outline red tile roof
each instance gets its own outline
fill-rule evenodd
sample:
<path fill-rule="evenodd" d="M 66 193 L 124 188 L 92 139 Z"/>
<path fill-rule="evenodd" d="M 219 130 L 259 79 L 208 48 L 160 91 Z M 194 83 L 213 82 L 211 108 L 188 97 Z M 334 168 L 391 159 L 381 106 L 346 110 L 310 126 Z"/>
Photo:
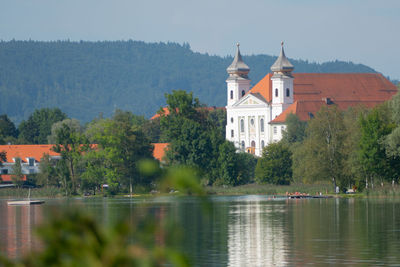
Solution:
<path fill-rule="evenodd" d="M 361 102 L 364 101 L 380 101 L 382 102 L 391 98 L 398 91 L 395 85 L 385 78 L 382 74 L 374 73 L 294 73 L 294 101 L 299 100 L 320 100 L 327 97 L 331 98 L 335 102 L 341 100 Z"/>
<path fill-rule="evenodd" d="M 7 163 L 13 163 L 12 159 L 18 157 L 26 163 L 26 158 L 35 158 L 36 161 L 40 162 L 44 154 L 48 154 L 51 156 L 59 156 L 59 154 L 51 150 L 54 145 L 51 144 L 47 145 L 0 145 L 0 151 L 6 151 Z M 154 149 L 153 155 L 156 159 L 160 160 L 164 155 L 164 149 L 169 144 L 165 143 L 153 143 Z M 91 146 L 96 149 L 97 145 L 95 144 Z"/>
<path fill-rule="evenodd" d="M 12 178 L 10 174 L 2 174 L 0 177 L 2 182 L 12 182 Z M 24 176 L 23 174 L 22 181 L 26 181 L 27 179 L 25 174 Z"/>
<path fill-rule="evenodd" d="M 294 103 L 286 110 L 270 123 L 284 123 L 286 116 L 290 113 L 296 113 L 302 121 L 309 119 L 309 113 L 314 114 L 320 109 L 322 105 L 326 104 L 326 99 L 328 98 L 341 109 L 346 109 L 351 106 L 363 105 L 367 107 L 372 107 L 389 99 L 398 92 L 398 88 L 382 75 L 382 74 L 374 73 L 294 73 Z M 272 99 L 272 83 L 271 79 L 272 74 L 267 74 L 264 78 L 251 89 L 248 93 L 259 93 L 270 103 Z"/>
<path fill-rule="evenodd" d="M 153 143 L 154 146 L 153 157 L 158 160 L 161 161 L 165 154 L 168 144 L 169 143 Z"/>
<path fill-rule="evenodd" d="M 269 73 L 254 86 L 248 93 L 259 93 L 267 102 L 271 102 L 272 100 L 272 82 L 271 80 L 272 74 Z"/>
<path fill-rule="evenodd" d="M 21 158 L 21 160 L 25 161 L 25 159 L 29 157 L 31 158 L 35 158 L 36 161 L 40 162 L 40 161 L 44 154 L 48 154 L 52 156 L 58 156 L 59 154 L 50 149 L 54 146 L 52 145 L 0 145 L 0 151 L 4 151 L 6 152 L 7 162 L 13 162 L 12 158 L 17 158 L 17 157 Z"/>

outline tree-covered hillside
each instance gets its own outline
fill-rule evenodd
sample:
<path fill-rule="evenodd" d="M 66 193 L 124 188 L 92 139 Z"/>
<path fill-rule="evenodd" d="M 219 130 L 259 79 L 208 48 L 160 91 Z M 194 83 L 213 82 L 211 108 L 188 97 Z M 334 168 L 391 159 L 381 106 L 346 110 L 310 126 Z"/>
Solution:
<path fill-rule="evenodd" d="M 17 123 L 26 118 L 36 109 L 44 107 L 58 107 L 70 116 L 83 121 L 89 121 L 101 113 L 105 116 L 110 116 L 116 108 L 131 111 L 136 114 L 150 116 L 156 112 L 160 106 L 165 105 L 164 94 L 178 88 L 190 91 L 204 103 L 210 106 L 224 106 L 226 101 L 226 69 L 233 57 L 212 56 L 193 52 L 188 44 L 164 43 L 147 43 L 135 41 L 74 42 L 66 41 L 45 42 L 33 41 L 1 41 L 0 46 L 0 114 L 6 114 Z M 374 70 L 364 65 L 337 61 L 320 64 L 299 60 L 291 60 L 298 72 L 374 72 Z M 244 60 L 251 68 L 250 77 L 254 84 L 268 72 L 276 57 L 264 55 L 244 56 Z"/>

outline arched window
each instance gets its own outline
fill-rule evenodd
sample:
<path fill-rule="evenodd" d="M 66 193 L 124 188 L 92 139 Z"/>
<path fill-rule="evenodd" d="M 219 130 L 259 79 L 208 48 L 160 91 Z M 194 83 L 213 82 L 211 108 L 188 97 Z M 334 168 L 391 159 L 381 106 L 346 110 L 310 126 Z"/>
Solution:
<path fill-rule="evenodd" d="M 231 123 L 235 122 L 234 121 L 233 117 L 231 117 Z"/>
<path fill-rule="evenodd" d="M 233 99 L 233 91 L 231 89 L 230 94 L 230 99 Z"/>
<path fill-rule="evenodd" d="M 243 140 L 241 143 L 241 147 L 244 151 L 245 147 L 245 142 Z"/>
<path fill-rule="evenodd" d="M 275 97 L 278 97 L 278 89 L 276 87 L 275 92 Z"/>
<path fill-rule="evenodd" d="M 261 143 L 261 148 L 263 149 L 265 145 L 264 140 L 262 140 Z"/>
<path fill-rule="evenodd" d="M 243 89 L 242 92 L 242 98 L 245 94 L 245 91 Z"/>
<path fill-rule="evenodd" d="M 233 139 L 234 135 L 234 130 L 231 130 L 231 136 Z"/>
<path fill-rule="evenodd" d="M 243 132 L 244 132 L 244 121 L 242 118 L 240 121 L 240 131 Z"/>
<path fill-rule="evenodd" d="M 254 121 L 253 117 L 250 121 L 250 123 L 253 127 L 254 125 Z"/>
<path fill-rule="evenodd" d="M 264 132 L 264 119 L 261 119 L 260 122 L 260 126 L 261 132 Z"/>
<path fill-rule="evenodd" d="M 290 97 L 290 90 L 288 87 L 286 90 L 286 97 Z"/>
<path fill-rule="evenodd" d="M 251 147 L 254 148 L 255 148 L 255 141 L 252 141 L 251 143 Z"/>

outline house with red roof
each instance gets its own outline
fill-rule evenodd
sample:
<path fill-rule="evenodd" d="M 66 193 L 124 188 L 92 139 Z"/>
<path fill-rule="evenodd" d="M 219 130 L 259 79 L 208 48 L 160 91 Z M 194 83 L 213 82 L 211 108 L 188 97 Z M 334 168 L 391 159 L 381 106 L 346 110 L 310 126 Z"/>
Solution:
<path fill-rule="evenodd" d="M 11 176 L 13 171 L 13 167 L 17 158 L 20 158 L 21 162 L 22 173 L 25 175 L 23 180 L 26 180 L 26 175 L 32 174 L 39 173 L 40 169 L 39 170 L 40 163 L 46 154 L 49 155 L 51 160 L 58 160 L 62 157 L 51 149 L 54 145 L 50 144 L 48 145 L 0 145 L 0 152 L 6 152 L 6 161 L 2 162 L 2 166 L 0 166 L 0 172 L 1 178 L 0 182 L 12 182 Z M 153 157 L 161 162 L 169 143 L 153 143 L 154 148 L 153 153 Z M 98 145 L 93 145 L 94 149 Z"/>
<path fill-rule="evenodd" d="M 226 139 L 233 142 L 239 150 L 247 151 L 260 156 L 264 147 L 270 143 L 279 141 L 286 126 L 285 124 L 286 116 L 291 113 L 295 114 L 302 120 L 307 120 L 313 117 L 323 105 L 337 105 L 340 109 L 344 110 L 352 106 L 362 105 L 370 108 L 389 99 L 398 92 L 396 86 L 379 73 L 293 73 L 294 67 L 286 57 L 282 43 L 279 57 L 271 67 L 271 71 L 254 86 L 250 89 L 250 80 L 248 76 L 250 69 L 242 59 L 238 45 L 233 62 L 227 69 L 229 76 L 227 80 L 227 114 Z"/>

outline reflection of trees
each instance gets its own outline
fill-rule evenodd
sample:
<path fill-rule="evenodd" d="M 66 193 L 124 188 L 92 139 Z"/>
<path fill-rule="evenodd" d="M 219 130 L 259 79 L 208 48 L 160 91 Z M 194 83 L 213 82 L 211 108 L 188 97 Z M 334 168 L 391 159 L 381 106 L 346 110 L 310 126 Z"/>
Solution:
<path fill-rule="evenodd" d="M 375 200 L 343 199 L 330 199 L 326 200 L 306 200 L 288 201 L 288 217 L 291 242 L 289 253 L 290 257 L 289 262 L 295 262 L 300 265 L 304 265 L 312 263 L 324 265 L 328 264 L 369 265 L 396 263 L 400 260 L 398 253 L 400 237 L 400 216 L 396 216 L 396 212 L 399 208 L 399 202 Z"/>

